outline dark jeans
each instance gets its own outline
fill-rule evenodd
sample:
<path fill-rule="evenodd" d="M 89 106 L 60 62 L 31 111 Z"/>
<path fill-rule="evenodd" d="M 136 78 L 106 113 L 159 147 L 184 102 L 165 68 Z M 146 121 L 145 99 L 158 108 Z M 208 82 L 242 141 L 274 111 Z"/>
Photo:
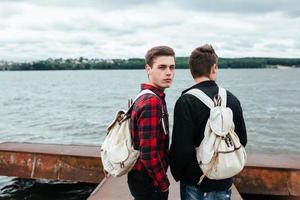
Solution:
<path fill-rule="evenodd" d="M 181 200 L 230 200 L 231 198 L 231 189 L 224 191 L 203 192 L 202 192 L 198 189 L 196 185 L 187 184 L 181 181 L 180 184 L 180 188 Z"/>
<path fill-rule="evenodd" d="M 131 193 L 134 198 L 134 200 L 167 200 L 168 198 L 168 192 L 162 192 L 157 188 L 154 187 L 152 183 L 151 179 L 145 171 L 139 171 L 131 170 L 128 174 L 128 183 L 129 189 Z"/>

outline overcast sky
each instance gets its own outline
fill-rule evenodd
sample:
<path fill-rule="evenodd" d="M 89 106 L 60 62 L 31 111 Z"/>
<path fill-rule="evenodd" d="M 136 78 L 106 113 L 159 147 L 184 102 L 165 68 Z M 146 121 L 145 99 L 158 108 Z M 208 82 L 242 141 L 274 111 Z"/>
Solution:
<path fill-rule="evenodd" d="M 150 48 L 157 45 L 167 45 L 173 47 L 177 56 L 188 56 L 195 47 L 207 43 L 213 44 L 219 57 L 300 57 L 300 0 L 262 0 L 258 1 L 250 0 L 176 0 L 172 1 L 162 0 L 143 1 L 139 0 L 23 0 L 0 0 L 0 60 L 21 61 L 46 59 L 50 57 L 55 58 L 73 58 L 82 56 L 89 58 L 123 58 L 144 57 L 145 52 Z"/>

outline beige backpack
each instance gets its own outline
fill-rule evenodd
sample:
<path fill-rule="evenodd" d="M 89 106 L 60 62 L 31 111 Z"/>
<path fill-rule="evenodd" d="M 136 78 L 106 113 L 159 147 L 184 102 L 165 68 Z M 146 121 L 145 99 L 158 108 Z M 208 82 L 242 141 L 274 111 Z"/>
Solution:
<path fill-rule="evenodd" d="M 111 124 L 107 127 L 107 135 L 104 141 L 101 146 L 101 158 L 104 170 L 108 173 L 115 177 L 121 176 L 129 172 L 135 164 L 139 156 L 139 150 L 135 150 L 132 143 L 130 131 L 130 122 L 131 112 L 135 101 L 141 96 L 147 93 L 154 94 L 152 91 L 147 89 L 148 90 L 142 90 L 137 96 L 134 100 L 128 111 L 120 110 Z"/>
<path fill-rule="evenodd" d="M 240 143 L 239 137 L 237 135 L 234 130 L 233 114 L 230 108 L 226 106 L 227 98 L 226 89 L 219 87 L 219 96 L 213 100 L 202 91 L 198 89 L 191 89 L 186 93 L 193 95 L 203 102 L 207 106 L 210 108 L 210 115 L 207 122 L 204 133 L 204 138 L 199 147 L 196 147 L 196 154 L 199 165 L 203 172 L 203 173 L 198 184 L 200 184 L 205 176 L 211 179 L 223 179 L 232 177 L 237 174 L 242 170 L 246 163 L 247 158 L 245 148 Z"/>

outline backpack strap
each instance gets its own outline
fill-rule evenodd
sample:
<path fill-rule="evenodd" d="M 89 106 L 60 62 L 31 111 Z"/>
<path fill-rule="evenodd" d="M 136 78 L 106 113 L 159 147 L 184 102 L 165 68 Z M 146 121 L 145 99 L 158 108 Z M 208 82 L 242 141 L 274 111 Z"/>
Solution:
<path fill-rule="evenodd" d="M 132 104 L 140 97 L 145 94 L 152 94 L 156 95 L 154 92 L 148 89 L 144 89 L 146 90 L 143 90 L 137 95 L 135 99 L 134 99 Z"/>
<path fill-rule="evenodd" d="M 146 90 L 143 90 L 139 93 L 138 94 L 132 102 L 129 108 L 128 107 L 128 112 L 127 110 L 126 114 L 131 113 L 132 110 L 135 102 L 138 98 L 145 94 L 153 94 L 157 96 L 155 93 L 148 89 L 144 89 Z"/>
<path fill-rule="evenodd" d="M 164 118 L 165 113 L 161 99 L 152 91 L 149 89 L 144 89 L 146 90 L 142 90 L 136 97 L 132 102 L 128 110 L 125 115 L 128 117 L 131 115 L 131 112 L 133 108 L 135 101 L 140 97 L 145 94 L 152 94 L 158 97 L 161 105 L 162 113 L 162 127 L 165 134 L 169 133 L 168 132 L 166 128 L 166 126 Z"/>
<path fill-rule="evenodd" d="M 211 109 L 214 107 L 215 107 L 215 102 L 206 94 L 201 90 L 199 89 L 194 88 L 185 93 L 186 94 L 190 94 L 196 97 L 201 101 L 208 107 Z M 227 103 L 227 94 L 225 89 L 221 87 L 218 87 L 219 91 L 218 90 L 218 94 L 221 98 L 221 105 L 225 107 L 226 107 Z"/>
<path fill-rule="evenodd" d="M 226 107 L 227 105 L 227 93 L 225 89 L 221 87 L 219 87 L 219 95 L 221 98 L 221 106 Z"/>
<path fill-rule="evenodd" d="M 205 104 L 208 108 L 212 109 L 214 107 L 214 103 L 212 99 L 201 90 L 199 89 L 194 88 L 196 89 L 192 89 L 185 93 L 186 94 L 190 94 L 196 97 Z"/>

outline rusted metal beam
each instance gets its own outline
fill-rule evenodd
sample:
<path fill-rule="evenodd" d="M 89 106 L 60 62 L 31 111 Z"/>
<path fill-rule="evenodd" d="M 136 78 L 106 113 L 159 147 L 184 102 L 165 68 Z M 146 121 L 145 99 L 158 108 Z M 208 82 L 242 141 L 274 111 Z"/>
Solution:
<path fill-rule="evenodd" d="M 0 175 L 9 176 L 15 176 L 25 178 L 61 180 L 78 181 L 82 182 L 99 183 L 104 177 L 103 169 L 100 157 L 100 149 L 98 146 L 80 145 L 65 145 L 47 144 L 25 143 L 15 143 L 9 142 L 0 144 Z M 300 197 L 300 156 L 290 155 L 269 155 L 249 154 L 247 164 L 245 168 L 239 175 L 235 177 L 234 182 L 237 188 L 240 193 L 251 194 L 281 195 L 286 196 L 290 195 Z"/>
<path fill-rule="evenodd" d="M 9 176 L 14 176 L 22 178 L 42 179 L 61 180 L 94 183 L 99 183 L 104 177 L 103 169 L 100 157 L 100 146 L 76 145 L 39 144 L 35 143 L 23 143 L 7 142 L 0 144 L 0 175 Z"/>
<path fill-rule="evenodd" d="M 240 193 L 250 194 L 271 195 L 294 196 L 300 196 L 300 156 L 292 155 L 266 155 L 250 154 L 248 160 L 247 165 L 243 171 L 239 175 L 235 177 L 234 181 L 237 188 Z"/>

